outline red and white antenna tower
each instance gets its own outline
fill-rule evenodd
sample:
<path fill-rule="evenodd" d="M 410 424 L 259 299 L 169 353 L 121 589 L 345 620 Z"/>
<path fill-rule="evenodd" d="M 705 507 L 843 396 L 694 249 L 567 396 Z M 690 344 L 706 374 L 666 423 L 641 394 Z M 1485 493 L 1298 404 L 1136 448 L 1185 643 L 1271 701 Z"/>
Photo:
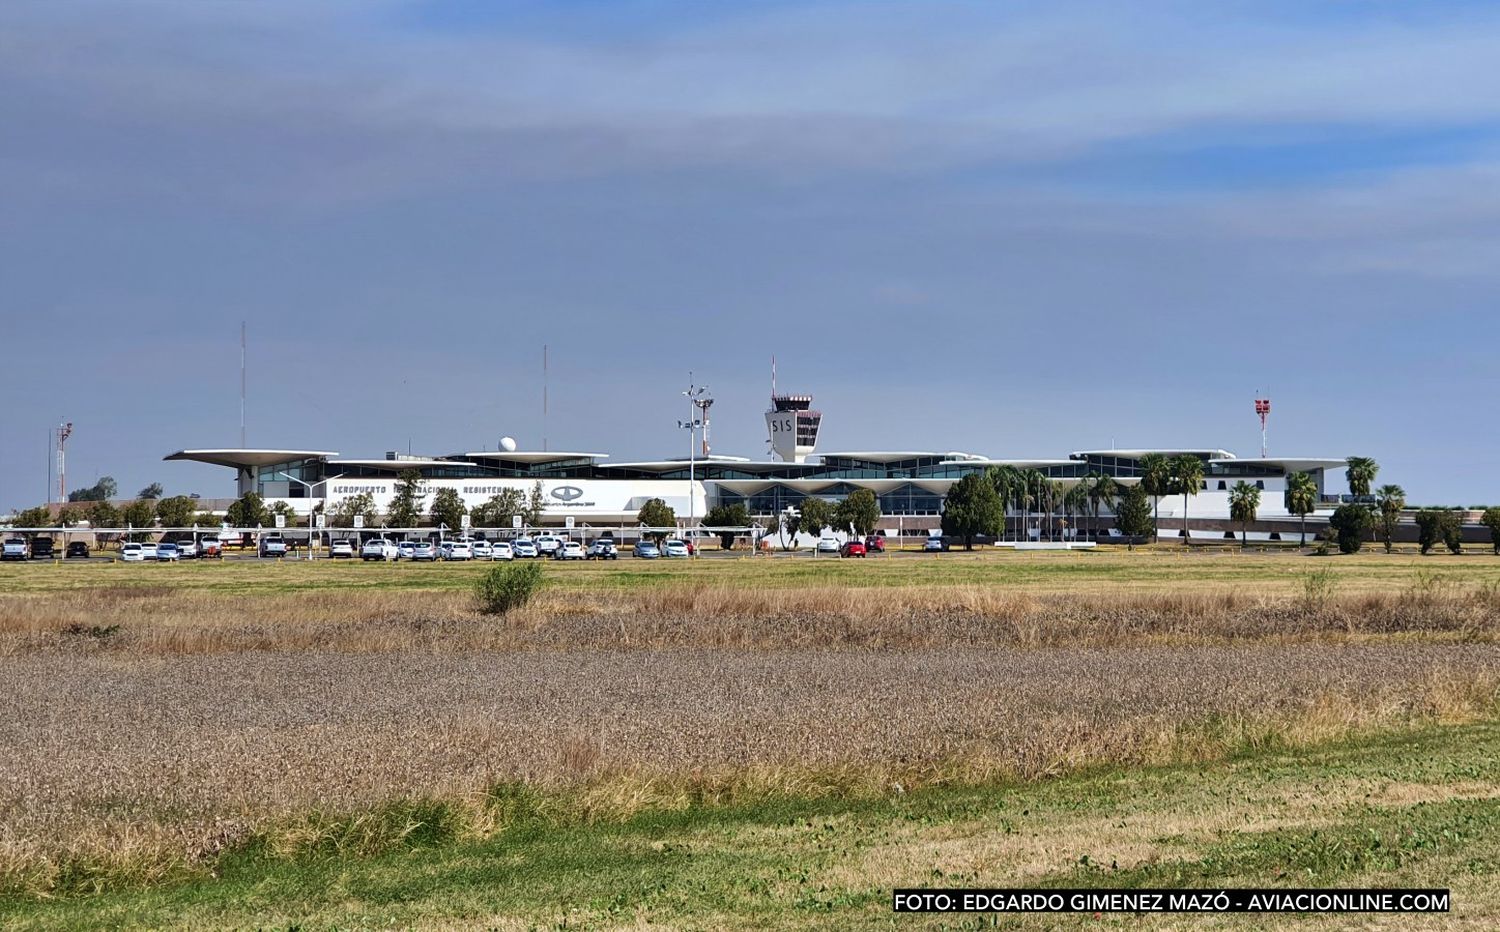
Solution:
<path fill-rule="evenodd" d="M 1259 391 L 1254 401 L 1255 411 L 1260 421 L 1262 437 L 1262 445 L 1261 452 L 1262 458 L 1267 458 L 1267 422 L 1271 407 L 1271 402 L 1269 398 L 1260 397 Z"/>
<path fill-rule="evenodd" d="M 67 493 L 65 473 L 65 449 L 66 443 L 72 432 L 72 422 L 66 422 L 57 428 L 57 448 L 56 452 L 58 475 L 58 485 L 59 501 L 67 502 Z"/>

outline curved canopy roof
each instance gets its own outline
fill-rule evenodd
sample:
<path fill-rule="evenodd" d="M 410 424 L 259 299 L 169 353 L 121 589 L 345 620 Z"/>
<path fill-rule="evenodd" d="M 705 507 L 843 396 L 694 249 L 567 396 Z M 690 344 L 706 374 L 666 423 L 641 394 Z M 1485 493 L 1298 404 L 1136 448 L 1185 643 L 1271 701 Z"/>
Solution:
<path fill-rule="evenodd" d="M 263 467 L 306 459 L 326 459 L 338 455 L 333 451 L 282 450 L 240 448 L 182 450 L 164 457 L 165 461 L 177 460 L 203 462 L 208 464 L 240 468 Z"/>

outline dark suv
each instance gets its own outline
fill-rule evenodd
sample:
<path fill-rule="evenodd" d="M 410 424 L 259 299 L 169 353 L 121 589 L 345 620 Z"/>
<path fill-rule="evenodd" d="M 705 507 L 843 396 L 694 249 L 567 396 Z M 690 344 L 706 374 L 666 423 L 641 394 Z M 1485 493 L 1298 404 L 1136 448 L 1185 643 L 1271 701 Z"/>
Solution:
<path fill-rule="evenodd" d="M 49 559 L 53 557 L 55 553 L 55 545 L 53 539 L 49 537 L 38 537 L 31 540 L 30 551 L 30 557 L 33 559 Z"/>
<path fill-rule="evenodd" d="M 73 541 L 66 546 L 65 558 L 82 558 L 86 559 L 90 557 L 90 550 L 88 544 L 82 541 Z"/>

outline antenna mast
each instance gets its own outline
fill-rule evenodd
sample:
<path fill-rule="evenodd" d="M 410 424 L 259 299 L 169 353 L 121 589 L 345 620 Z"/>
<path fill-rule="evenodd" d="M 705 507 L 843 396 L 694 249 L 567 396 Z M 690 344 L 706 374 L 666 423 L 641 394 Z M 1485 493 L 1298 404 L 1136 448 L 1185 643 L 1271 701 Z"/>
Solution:
<path fill-rule="evenodd" d="M 543 362 L 543 383 L 542 416 L 543 452 L 547 451 L 548 447 L 547 436 L 548 394 L 548 347 L 544 343 Z"/>
<path fill-rule="evenodd" d="M 246 447 L 246 387 L 247 383 L 246 374 L 246 324 L 242 320 L 241 337 L 241 383 L 240 412 L 240 443 L 242 449 Z"/>
<path fill-rule="evenodd" d="M 1259 418 L 1261 427 L 1262 439 L 1261 455 L 1263 459 L 1267 457 L 1267 422 L 1271 407 L 1271 402 L 1269 398 L 1263 398 L 1257 389 L 1256 397 L 1254 403 L 1255 411 Z"/>

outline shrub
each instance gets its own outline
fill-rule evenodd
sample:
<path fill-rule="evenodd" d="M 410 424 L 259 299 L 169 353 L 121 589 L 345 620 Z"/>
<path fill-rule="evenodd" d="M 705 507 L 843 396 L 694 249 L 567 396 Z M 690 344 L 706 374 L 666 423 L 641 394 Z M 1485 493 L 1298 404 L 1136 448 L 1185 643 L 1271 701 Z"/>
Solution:
<path fill-rule="evenodd" d="M 1492 545 L 1496 553 L 1500 553 L 1500 507 L 1492 507 L 1485 510 L 1481 518 L 1481 523 L 1491 532 Z"/>
<path fill-rule="evenodd" d="M 1355 504 L 1341 505 L 1330 517 L 1329 526 L 1336 532 L 1338 546 L 1341 553 L 1349 554 L 1356 553 L 1361 549 L 1364 535 L 1368 530 L 1372 522 L 1370 510 L 1366 506 Z"/>
<path fill-rule="evenodd" d="M 1427 554 L 1439 543 L 1445 543 L 1453 553 L 1461 553 L 1461 524 L 1459 516 L 1456 512 L 1444 509 L 1429 508 L 1418 511 L 1416 518 L 1419 534 L 1420 553 Z"/>
<path fill-rule="evenodd" d="M 504 614 L 513 609 L 525 606 L 542 585 L 542 568 L 540 563 L 528 561 L 498 565 L 491 568 L 476 581 L 475 592 L 480 611 L 487 614 Z"/>

